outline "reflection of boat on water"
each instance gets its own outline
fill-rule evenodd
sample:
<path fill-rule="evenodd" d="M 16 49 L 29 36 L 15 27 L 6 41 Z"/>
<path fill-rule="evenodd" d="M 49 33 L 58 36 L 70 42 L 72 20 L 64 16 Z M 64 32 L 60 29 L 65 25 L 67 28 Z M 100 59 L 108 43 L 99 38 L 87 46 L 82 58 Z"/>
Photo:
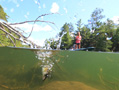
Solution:
<path fill-rule="evenodd" d="M 56 51 L 54 50 L 59 51 L 58 49 L 48 49 L 36 48 L 31 48 L 19 47 L 10 47 L 8 48 L 19 49 L 23 49 L 27 50 L 38 51 L 42 50 L 43 52 L 43 50 L 46 51 Z M 68 49 L 71 51 L 95 51 L 95 47 L 89 47 L 85 48 L 75 49 Z"/>
<path fill-rule="evenodd" d="M 85 48 L 75 49 L 68 49 L 71 51 L 95 51 L 95 47 L 89 47 Z"/>

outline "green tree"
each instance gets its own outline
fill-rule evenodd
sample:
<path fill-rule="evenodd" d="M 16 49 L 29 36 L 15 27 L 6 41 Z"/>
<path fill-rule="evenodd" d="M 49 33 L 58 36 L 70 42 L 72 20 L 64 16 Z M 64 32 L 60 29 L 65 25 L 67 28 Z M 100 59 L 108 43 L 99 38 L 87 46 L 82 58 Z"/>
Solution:
<path fill-rule="evenodd" d="M 96 49 L 102 51 L 110 51 L 112 48 L 113 41 L 112 43 L 111 39 L 108 40 L 106 39 L 112 37 L 114 30 L 114 26 L 112 21 L 108 20 L 107 21 L 107 22 L 102 24 L 98 29 L 99 30 L 95 32 L 97 32 L 96 36 L 95 40 L 96 38 Z"/>
<path fill-rule="evenodd" d="M 58 44 L 58 41 L 54 40 L 54 38 L 50 38 L 49 40 L 50 42 L 50 46 L 52 49 L 56 49 Z"/>
<path fill-rule="evenodd" d="M 104 42 L 106 40 L 105 37 L 103 34 L 105 33 L 105 32 L 102 34 L 103 31 L 102 28 L 100 28 L 102 25 L 102 21 L 101 20 L 106 16 L 102 15 L 103 9 L 97 8 L 92 12 L 91 17 L 90 21 L 89 19 L 90 23 L 88 25 L 88 26 L 90 29 L 91 34 L 90 37 L 90 46 L 92 46 L 98 48 L 97 50 L 99 50 L 99 46 L 101 46 L 99 44 L 103 45 L 101 43 L 99 39 L 104 40 L 104 41 L 101 42 Z M 100 36 L 104 36 L 104 37 L 101 38 Z M 100 42 L 100 43 L 99 43 L 99 42 Z"/>
<path fill-rule="evenodd" d="M 99 28 L 102 22 L 100 21 L 106 16 L 102 15 L 103 9 L 97 8 L 92 12 L 90 21 L 91 23 L 90 22 L 91 26 L 91 29 L 96 31 L 97 29 L 95 28 Z"/>
<path fill-rule="evenodd" d="M 81 47 L 86 48 L 86 47 L 90 47 L 91 46 L 90 43 L 90 39 L 91 41 L 90 37 L 91 33 L 89 28 L 87 26 L 83 26 L 80 31 L 82 38 L 81 43 Z"/>
<path fill-rule="evenodd" d="M 77 20 L 77 24 L 75 25 L 77 25 L 77 29 L 76 32 L 80 32 L 82 28 L 82 24 L 83 25 L 81 20 L 80 18 L 78 22 Z"/>
<path fill-rule="evenodd" d="M 112 50 L 115 51 L 119 51 L 119 26 L 116 30 L 116 32 L 114 36 L 112 38 L 113 46 Z"/>
<path fill-rule="evenodd" d="M 8 17 L 8 16 L 4 11 L 1 5 L 0 6 L 0 19 L 7 21 Z"/>
<path fill-rule="evenodd" d="M 0 46 L 13 46 L 22 47 L 23 46 L 21 42 L 22 41 L 16 40 L 8 34 L 4 32 L 1 30 L 0 31 L 0 44 L 1 42 Z M 1 5 L 0 6 L 0 19 L 7 21 L 8 17 L 8 16 L 4 11 Z M 1 24 L 0 23 L 0 27 L 4 29 L 6 31 L 11 34 L 15 37 L 19 39 L 20 39 L 19 35 L 18 35 L 11 31 L 5 26 Z"/>
<path fill-rule="evenodd" d="M 66 35 L 65 33 L 63 37 L 62 36 L 61 49 L 69 49 L 72 45 L 72 37 L 70 36 L 69 25 L 66 23 L 65 23 L 62 28 L 61 31 L 62 29 L 61 33 L 63 34 L 65 31 Z"/>
<path fill-rule="evenodd" d="M 113 37 L 116 31 L 115 27 L 116 29 L 116 27 L 113 21 L 108 19 L 107 18 L 107 22 L 104 24 L 106 25 L 105 29 L 108 37 Z"/>
<path fill-rule="evenodd" d="M 50 45 L 50 39 L 46 39 L 45 42 L 45 46 L 47 50 Z"/>
<path fill-rule="evenodd" d="M 72 23 L 68 23 L 70 24 L 67 24 L 69 28 L 69 32 L 73 32 L 74 30 L 73 24 Z"/>
<path fill-rule="evenodd" d="M 112 43 L 111 40 L 108 40 L 106 39 L 107 37 L 103 31 L 101 34 L 100 32 L 97 36 L 96 41 L 97 39 L 96 44 L 96 50 L 99 51 L 110 51 L 111 47 L 112 47 Z"/>

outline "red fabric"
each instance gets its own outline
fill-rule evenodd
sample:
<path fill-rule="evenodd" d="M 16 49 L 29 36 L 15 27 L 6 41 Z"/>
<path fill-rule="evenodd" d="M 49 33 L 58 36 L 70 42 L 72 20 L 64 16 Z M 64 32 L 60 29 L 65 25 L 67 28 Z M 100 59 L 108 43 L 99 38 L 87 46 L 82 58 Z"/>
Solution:
<path fill-rule="evenodd" d="M 76 36 L 76 43 L 80 43 L 81 39 L 81 36 Z"/>

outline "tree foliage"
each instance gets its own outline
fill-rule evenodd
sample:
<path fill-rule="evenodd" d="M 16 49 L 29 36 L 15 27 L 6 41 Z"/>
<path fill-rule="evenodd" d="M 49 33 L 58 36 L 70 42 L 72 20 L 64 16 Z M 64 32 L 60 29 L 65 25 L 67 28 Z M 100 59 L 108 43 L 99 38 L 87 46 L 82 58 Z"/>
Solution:
<path fill-rule="evenodd" d="M 7 21 L 8 17 L 8 16 L 4 11 L 1 5 L 0 6 L 0 19 Z"/>
<path fill-rule="evenodd" d="M 16 46 L 20 47 L 23 45 L 19 42 L 21 41 L 14 40 L 16 39 L 9 35 L 12 35 L 17 38 L 21 38 L 13 32 L 8 29 L 10 28 L 7 28 L 7 24 L 6 23 L 2 23 L 1 21 L 0 26 L 0 44 L 1 42 L 0 46 Z M 8 17 L 8 16 L 4 11 L 1 5 L 0 6 L 0 19 L 7 21 Z"/>
<path fill-rule="evenodd" d="M 85 48 L 86 47 L 90 47 L 91 46 L 90 43 L 90 39 L 91 41 L 90 37 L 91 33 L 89 28 L 85 26 L 83 26 L 80 31 L 82 37 L 81 46 Z"/>
<path fill-rule="evenodd" d="M 91 22 L 91 26 L 92 30 L 96 30 L 96 28 L 99 28 L 101 24 L 101 20 L 106 16 L 102 15 L 103 9 L 97 8 L 92 12 L 90 22 Z"/>
<path fill-rule="evenodd" d="M 102 15 L 103 9 L 97 8 L 92 12 L 91 17 L 91 23 L 89 23 L 90 28 L 91 26 L 92 35 L 91 33 L 90 40 L 91 38 L 90 42 L 94 48 L 95 46 L 96 48 L 96 50 L 101 51 L 110 51 L 112 47 L 112 43 L 114 43 L 110 40 L 107 40 L 108 37 L 111 37 L 113 32 L 111 32 L 115 30 L 114 29 L 113 22 L 110 20 L 108 18 L 106 24 L 104 21 L 104 24 L 101 20 L 106 16 Z"/>
<path fill-rule="evenodd" d="M 106 22 L 102 22 L 102 19 L 106 16 L 102 15 L 103 9 L 97 8 L 92 12 L 91 16 L 90 23 L 86 24 L 88 25 L 83 25 L 81 21 L 81 19 L 78 21 L 76 25 L 77 25 L 77 30 L 75 30 L 76 32 L 74 33 L 79 32 L 80 32 L 82 37 L 81 46 L 82 48 L 91 47 L 95 47 L 97 51 L 119 51 L 119 28 L 116 28 L 116 26 L 112 20 L 108 19 L 107 20 Z M 62 49 L 66 48 L 67 47 L 69 46 L 67 45 L 71 45 L 75 44 L 71 41 L 71 39 L 66 39 L 69 38 L 71 38 L 67 35 L 68 33 L 65 35 L 64 36 L 62 40 Z M 68 31 L 69 28 L 68 27 L 66 23 L 65 23 L 63 27 L 62 26 L 62 31 Z M 68 40 L 70 40 L 70 42 L 71 43 L 67 43 Z M 59 33 L 62 34 L 62 32 Z M 75 33 L 74 35 L 76 35 Z"/>
<path fill-rule="evenodd" d="M 92 12 L 91 17 L 89 21 L 90 21 L 87 25 L 83 25 L 81 19 L 78 20 L 76 26 L 77 26 L 77 30 L 74 30 L 73 26 L 70 22 L 70 25 L 69 23 L 65 23 L 61 29 L 61 32 L 59 32 L 59 37 L 61 37 L 63 35 L 61 42 L 61 47 L 59 48 L 64 49 L 69 49 L 74 45 L 75 41 L 75 37 L 77 32 L 80 32 L 82 37 L 81 43 L 81 47 L 84 48 L 91 47 L 95 47 L 97 51 L 119 51 L 119 28 L 112 20 L 108 19 L 106 21 L 102 22 L 102 19 L 106 16 L 102 15 L 103 9 L 97 8 Z M 65 34 L 63 33 L 66 32 Z M 73 37 L 72 35 L 73 32 Z M 58 42 L 57 40 L 56 42 Z M 53 41 L 52 43 L 54 43 Z"/>
<path fill-rule="evenodd" d="M 4 11 L 1 5 L 0 8 L 0 19 L 4 20 L 4 21 L 0 21 L 0 46 L 11 46 L 18 47 L 22 47 L 26 46 L 24 47 L 29 47 L 29 46 L 34 48 L 38 48 L 41 47 L 32 41 L 27 39 L 31 36 L 34 26 L 34 24 L 37 22 L 41 22 L 50 23 L 55 25 L 53 22 L 41 20 L 38 20 L 40 17 L 48 15 L 52 15 L 54 13 L 44 14 L 43 14 L 37 17 L 36 20 L 28 21 L 21 22 L 17 23 L 10 23 L 4 22 L 7 21 L 8 17 L 8 16 Z M 14 28 L 10 25 L 22 24 L 27 23 L 29 22 L 33 22 L 34 23 L 31 30 L 30 34 L 28 36 L 24 36 L 24 30 L 20 31 L 19 30 L 18 28 Z M 25 43 L 27 45 L 22 45 Z"/>
<path fill-rule="evenodd" d="M 66 32 L 66 34 L 64 34 L 63 38 L 62 36 L 61 49 L 69 49 L 71 47 L 72 43 L 72 39 L 70 35 L 70 31 L 71 33 L 69 26 L 69 24 L 65 23 L 62 28 L 62 31 L 60 32 Z"/>
<path fill-rule="evenodd" d="M 119 51 L 119 26 L 116 30 L 116 32 L 112 38 L 113 45 L 112 46 L 112 50 L 115 51 Z"/>
<path fill-rule="evenodd" d="M 58 35 L 59 39 L 57 40 L 53 38 L 47 39 L 46 39 L 45 43 L 45 47 L 47 48 L 49 47 L 53 49 L 57 49 L 57 46 L 60 45 L 60 49 L 70 49 L 74 44 L 75 40 L 76 32 L 80 32 L 82 37 L 81 43 L 81 47 L 83 48 L 90 47 L 95 47 L 97 51 L 119 51 L 119 28 L 112 20 L 108 19 L 107 20 L 106 22 L 102 22 L 102 19 L 106 16 L 102 15 L 103 9 L 97 8 L 92 12 L 91 17 L 89 20 L 91 22 L 86 25 L 83 25 L 81 19 L 79 19 L 76 25 L 77 26 L 77 30 L 74 30 L 73 24 L 71 23 L 65 23 L 61 29 L 61 30 Z M 22 42 L 28 42 L 27 37 L 23 36 L 20 32 L 16 30 L 6 23 L 4 22 L 0 22 L 0 46 L 12 46 L 23 47 Z M 8 16 L 4 11 L 1 5 L 0 6 L 0 19 L 7 21 L 8 17 Z M 50 23 L 54 24 L 54 23 L 47 21 L 41 21 L 37 19 L 42 16 L 48 15 L 50 14 L 45 14 L 40 16 L 34 21 L 28 21 L 19 23 L 18 24 L 22 24 L 28 22 L 34 22 L 34 23 L 38 21 L 43 22 Z M 34 45 L 34 43 L 30 41 L 30 43 Z M 32 29 L 30 34 L 32 33 L 33 29 Z M 23 40 L 20 40 L 21 36 Z"/>

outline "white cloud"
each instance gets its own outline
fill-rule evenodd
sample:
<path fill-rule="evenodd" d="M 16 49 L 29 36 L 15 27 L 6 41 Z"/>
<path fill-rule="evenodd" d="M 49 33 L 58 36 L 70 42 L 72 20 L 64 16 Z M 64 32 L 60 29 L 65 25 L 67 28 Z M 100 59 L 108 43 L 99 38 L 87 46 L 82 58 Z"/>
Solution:
<path fill-rule="evenodd" d="M 15 28 L 16 27 L 17 27 L 23 30 L 28 34 L 31 32 L 33 24 L 25 23 L 25 24 L 11 25 L 11 26 Z M 47 25 L 43 26 L 36 24 L 35 24 L 33 29 L 33 33 L 34 32 L 47 31 L 45 32 L 49 31 L 49 33 L 52 29 L 53 30 L 51 26 Z M 44 41 L 45 41 L 47 37 L 43 39 L 40 39 L 40 37 L 37 39 L 32 38 L 32 35 L 29 39 L 38 45 L 43 46 L 44 45 Z"/>
<path fill-rule="evenodd" d="M 22 1 L 24 0 L 20 0 Z"/>
<path fill-rule="evenodd" d="M 52 27 L 48 25 L 42 26 L 41 26 L 37 24 L 35 24 L 33 30 L 33 32 L 46 31 L 51 31 L 52 29 Z M 33 24 L 25 23 L 26 24 L 14 25 L 12 26 L 14 27 L 18 27 L 25 31 L 26 32 L 30 32 L 33 26 Z"/>
<path fill-rule="evenodd" d="M 35 24 L 34 27 L 34 31 L 38 31 L 36 32 L 41 31 L 51 31 L 52 30 L 51 26 L 47 25 L 45 26 L 41 26 L 37 24 Z M 28 31 L 29 33 L 29 30 Z"/>
<path fill-rule="evenodd" d="M 34 2 L 37 4 L 38 2 L 35 0 Z"/>
<path fill-rule="evenodd" d="M 52 7 L 50 11 L 53 13 L 57 13 L 59 11 L 59 7 L 57 3 L 55 1 L 52 5 Z"/>
<path fill-rule="evenodd" d="M 66 8 L 65 7 L 64 9 L 67 14 L 68 12 Z"/>
<path fill-rule="evenodd" d="M 10 12 L 14 12 L 14 8 L 13 7 L 10 11 Z"/>
<path fill-rule="evenodd" d="M 32 37 L 27 38 L 32 41 L 36 44 L 40 46 L 43 46 L 44 45 L 44 41 L 47 39 L 35 39 Z"/>
<path fill-rule="evenodd" d="M 114 16 L 112 19 L 115 24 L 119 24 L 119 16 Z"/>
<path fill-rule="evenodd" d="M 43 4 L 43 8 L 46 8 L 46 6 L 47 5 Z"/>
<path fill-rule="evenodd" d="M 19 4 L 17 4 L 16 7 L 19 7 Z"/>

